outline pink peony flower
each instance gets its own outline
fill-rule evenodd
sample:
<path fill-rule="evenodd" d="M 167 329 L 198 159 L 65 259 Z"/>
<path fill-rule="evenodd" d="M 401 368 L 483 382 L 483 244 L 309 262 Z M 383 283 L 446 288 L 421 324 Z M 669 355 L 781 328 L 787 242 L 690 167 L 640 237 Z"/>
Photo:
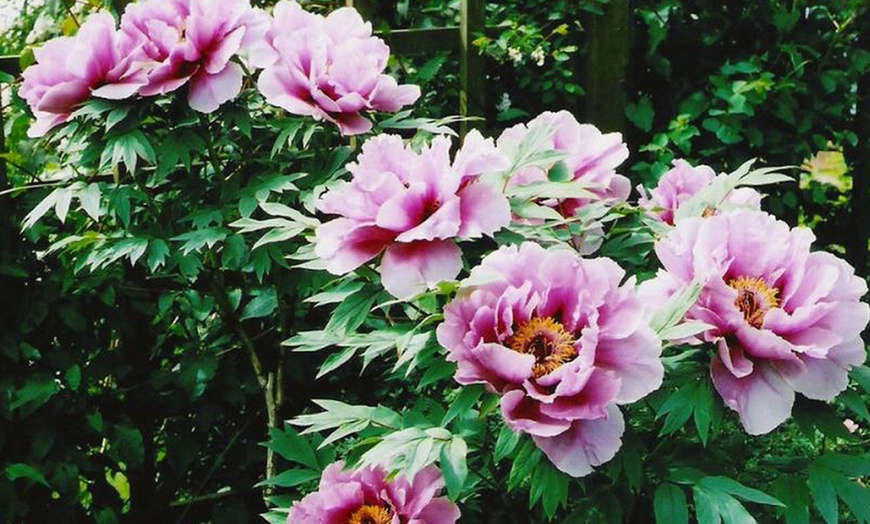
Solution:
<path fill-rule="evenodd" d="M 103 12 L 90 15 L 74 37 L 62 37 L 51 40 L 33 52 L 37 63 L 25 69 L 19 94 L 30 106 L 36 117 L 36 122 L 27 130 L 30 137 L 41 137 L 52 128 L 67 121 L 78 106 L 93 96 L 110 99 L 122 99 L 132 96 L 145 81 L 145 73 L 141 67 L 141 42 L 135 38 L 115 32 L 115 22 L 110 14 Z"/>
<path fill-rule="evenodd" d="M 230 61 L 235 55 L 248 53 L 252 65 L 262 66 L 272 58 L 271 52 L 264 48 L 263 42 L 269 25 L 269 19 L 265 12 L 251 7 L 248 0 L 147 0 L 129 5 L 121 19 L 121 32 L 146 41 L 143 50 L 152 64 L 149 69 L 147 82 L 139 91 L 140 95 L 147 96 L 169 93 L 189 83 L 188 100 L 190 107 L 199 112 L 210 113 L 239 94 L 243 80 L 243 71 L 240 65 Z"/>
<path fill-rule="evenodd" d="M 445 497 L 435 497 L 445 484 L 437 468 L 431 466 L 421 470 L 411 481 L 402 476 L 386 481 L 386 472 L 379 468 L 368 468 L 352 471 L 343 471 L 343 462 L 337 462 L 328 466 L 323 472 L 318 491 L 310 494 L 293 505 L 288 516 L 287 524 L 454 524 L 460 516 L 459 508 Z"/>
<path fill-rule="evenodd" d="M 651 303 L 661 303 L 696 279 L 703 285 L 700 297 L 687 313 L 685 318 L 705 322 L 713 327 L 699 335 L 696 341 L 716 344 L 710 371 L 714 385 L 726 404 L 737 412 L 746 431 L 751 434 L 767 434 L 790 416 L 796 392 L 816 400 L 830 400 L 847 387 L 849 369 L 864 362 L 866 354 L 860 334 L 870 319 L 870 306 L 859 301 L 867 291 L 866 284 L 847 263 L 826 252 L 809 252 L 814 235 L 805 228 L 790 229 L 788 225 L 763 212 L 738 211 L 734 213 L 682 220 L 671 233 L 656 245 L 656 252 L 664 267 L 655 278 L 642 284 L 639 294 Z"/>
<path fill-rule="evenodd" d="M 364 21 L 354 9 L 344 8 L 333 11 L 326 17 L 306 12 L 294 1 L 282 1 L 275 6 L 273 27 L 270 33 L 271 42 L 279 58 L 263 71 L 259 79 L 259 89 L 269 103 L 281 107 L 294 114 L 310 116 L 335 123 L 343 135 L 353 135 L 367 132 L 371 127 L 371 122 L 361 115 L 361 111 L 377 111 L 394 112 L 418 99 L 420 95 L 419 87 L 412 85 L 398 85 L 395 79 L 383 73 L 389 56 L 389 47 L 380 39 L 372 36 L 371 24 Z"/>
<path fill-rule="evenodd" d="M 647 211 L 649 215 L 669 225 L 674 225 L 674 217 L 677 210 L 681 205 L 710 184 L 716 176 L 715 172 L 709 167 L 704 165 L 694 167 L 684 160 L 674 160 L 672 169 L 663 174 L 656 187 L 648 192 L 643 186 L 636 187 L 641 196 L 638 201 L 639 206 Z M 730 192 L 722 204 L 761 210 L 761 194 L 750 188 L 739 188 Z"/>
<path fill-rule="evenodd" d="M 506 198 L 495 188 L 477 179 L 481 172 L 505 168 L 507 163 L 496 151 L 492 142 L 471 131 L 451 164 L 449 151 L 452 143 L 447 137 L 439 137 L 419 153 L 406 146 L 399 136 L 381 135 L 366 141 L 357 162 L 347 165 L 354 178 L 349 182 L 343 182 L 326 193 L 318 204 L 319 211 L 342 216 L 320 226 L 316 233 L 316 254 L 327 262 L 326 269 L 336 275 L 349 272 L 384 252 L 380 271 L 384 288 L 399 299 L 413 296 L 440 281 L 454 279 L 462 268 L 461 254 L 453 239 L 490 235 L 510 222 L 510 209 Z"/>
<path fill-rule="evenodd" d="M 558 469 L 575 477 L 586 475 L 595 467 L 612 459 L 621 445 L 624 422 L 618 405 L 637 401 L 662 385 L 661 343 L 645 321 L 643 306 L 630 286 L 619 286 L 625 272 L 610 258 L 585 259 L 568 250 L 547 250 L 531 242 L 518 247 L 504 247 L 484 258 L 452 301 L 444 309 L 444 321 L 436 330 L 438 342 L 449 351 L 448 359 L 459 364 L 454 379 L 461 384 L 484 384 L 491 391 L 501 395 L 501 410 L 507 424 L 512 430 L 527 432 Z"/>
<path fill-rule="evenodd" d="M 603 134 L 593 125 L 580 123 L 567 110 L 555 113 L 544 112 L 526 124 L 519 124 L 504 131 L 498 140 L 499 148 L 514 147 L 535 130 L 547 126 L 552 128 L 548 141 L 553 150 L 569 155 L 564 161 L 572 179 L 589 184 L 589 191 L 596 195 L 597 199 L 612 205 L 626 201 L 631 189 L 629 180 L 615 172 L 616 167 L 628 158 L 629 153 L 620 133 Z M 522 168 L 512 175 L 508 186 L 521 186 L 548 180 L 547 173 L 552 166 Z M 554 208 L 565 217 L 572 217 L 578 208 L 590 202 L 589 198 L 570 198 L 572 199 L 548 200 L 541 203 Z"/>

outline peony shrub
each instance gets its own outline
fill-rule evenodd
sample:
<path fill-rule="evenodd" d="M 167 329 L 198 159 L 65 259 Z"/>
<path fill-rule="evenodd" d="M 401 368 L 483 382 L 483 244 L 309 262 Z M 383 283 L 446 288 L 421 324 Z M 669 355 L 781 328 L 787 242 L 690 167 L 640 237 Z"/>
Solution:
<path fill-rule="evenodd" d="M 867 408 L 849 378 L 868 379 L 862 332 L 870 320 L 866 282 L 835 254 L 811 250 L 813 234 L 762 211 L 763 195 L 757 188 L 790 180 L 774 168 L 752 169 L 751 162 L 727 174 L 680 160 L 634 200 L 625 164 L 630 152 L 620 133 L 606 133 L 565 111 L 544 113 L 493 136 L 473 130 L 461 138 L 443 123 L 398 111 L 419 99 L 420 90 L 388 74 L 390 50 L 353 8 L 322 15 L 285 0 L 266 12 L 245 1 L 146 0 L 128 5 L 117 26 L 109 13 L 92 13 L 76 34 L 49 42 L 35 52 L 36 64 L 24 72 L 19 92 L 36 118 L 28 133 L 57 145 L 53 188 L 24 221 L 30 230 L 52 209 L 60 221 L 44 256 L 72 257 L 81 272 L 128 264 L 155 280 L 178 286 L 161 299 L 155 324 L 181 330 L 171 313 L 175 303 L 195 309 L 189 329 L 224 353 L 242 347 L 264 405 L 263 435 L 269 434 L 262 483 L 270 521 L 300 524 L 452 524 L 462 517 L 481 523 L 512 512 L 487 506 L 490 499 L 523 490 L 535 520 L 600 521 L 620 499 L 631 503 L 634 521 L 687 522 L 690 505 L 699 521 L 754 522 L 743 502 L 781 508 L 793 488 L 807 511 L 810 498 L 827 521 L 834 492 L 859 516 L 857 477 L 869 458 L 862 454 L 854 467 L 844 465 L 847 438 L 834 430 L 845 407 L 862 416 Z M 759 457 L 755 450 L 798 433 L 824 458 Z M 195 377 L 191 392 L 200 396 L 217 369 L 188 370 L 193 356 L 178 350 L 181 360 L 166 369 Z M 286 371 L 331 399 L 288 398 Z M 233 336 L 212 336 L 212 325 L 223 324 Z M 817 430 L 834 441 L 816 444 Z"/>

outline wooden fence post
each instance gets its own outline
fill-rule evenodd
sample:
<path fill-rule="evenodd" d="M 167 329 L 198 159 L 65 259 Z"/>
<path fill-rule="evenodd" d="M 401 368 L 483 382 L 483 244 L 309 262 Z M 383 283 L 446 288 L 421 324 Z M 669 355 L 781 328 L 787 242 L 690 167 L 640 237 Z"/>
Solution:
<path fill-rule="evenodd" d="M 486 104 L 485 89 L 486 74 L 484 57 L 480 54 L 473 44 L 476 34 L 484 32 L 486 25 L 485 0 L 460 0 L 460 28 L 459 32 L 460 46 L 460 116 L 467 116 L 484 117 Z M 478 128 L 485 127 L 485 122 L 478 121 L 474 122 L 461 122 L 461 132 L 463 136 L 471 128 Z"/>
<path fill-rule="evenodd" d="M 857 100 L 854 124 L 854 131 L 860 138 L 857 145 L 846 153 L 851 152 L 853 185 L 850 200 L 852 233 L 848 235 L 849 241 L 848 251 L 850 260 L 859 275 L 866 277 L 870 268 L 870 254 L 868 246 L 870 239 L 870 142 L 866 139 L 870 131 L 870 73 L 865 72 L 859 79 L 857 85 Z M 858 20 L 859 34 L 857 49 L 866 48 L 870 43 L 870 11 L 863 13 Z"/>
<path fill-rule="evenodd" d="M 625 132 L 625 118 L 624 113 L 627 99 L 626 88 L 630 47 L 630 0 L 611 0 L 604 7 L 604 16 L 592 16 L 587 33 L 586 89 L 585 119 L 607 132 L 614 131 Z"/>

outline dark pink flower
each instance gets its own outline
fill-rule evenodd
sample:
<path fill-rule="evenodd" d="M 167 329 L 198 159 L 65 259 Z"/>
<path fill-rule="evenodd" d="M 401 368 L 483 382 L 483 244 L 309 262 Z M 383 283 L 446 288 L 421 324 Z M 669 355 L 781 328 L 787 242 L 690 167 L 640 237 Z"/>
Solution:
<path fill-rule="evenodd" d="M 533 132 L 549 128 L 547 144 L 552 150 L 568 155 L 563 161 L 571 180 L 582 181 L 595 196 L 595 200 L 602 201 L 612 205 L 626 201 L 630 193 L 631 186 L 627 178 L 616 173 L 615 169 L 628 158 L 629 153 L 620 133 L 604 134 L 591 124 L 580 124 L 570 112 L 561 111 L 556 113 L 544 112 L 526 124 L 519 124 L 504 131 L 498 140 L 499 148 L 514 148 Z M 521 186 L 548 180 L 548 172 L 552 165 L 525 167 L 513 174 L 509 182 L 510 186 Z M 565 217 L 572 217 L 578 208 L 590 202 L 591 198 L 572 198 L 568 199 L 549 199 L 541 203 L 554 208 Z"/>
<path fill-rule="evenodd" d="M 231 61 L 234 56 L 246 53 L 252 65 L 263 65 L 273 57 L 263 44 L 270 18 L 262 11 L 252 8 L 248 0 L 148 0 L 129 4 L 121 20 L 121 31 L 135 38 L 145 40 L 144 50 L 150 62 L 147 82 L 138 92 L 145 97 L 172 92 L 189 83 L 188 99 L 191 109 L 206 113 L 213 112 L 222 104 L 236 97 L 242 88 L 243 71 L 240 65 Z"/>
<path fill-rule="evenodd" d="M 643 306 L 630 286 L 619 286 L 626 273 L 610 258 L 585 259 L 568 250 L 546 250 L 537 244 L 525 243 L 518 247 L 504 247 L 486 257 L 473 271 L 455 299 L 444 308 L 444 321 L 437 329 L 437 339 L 449 352 L 448 359 L 459 364 L 454 378 L 461 384 L 485 384 L 488 389 L 501 395 L 501 411 L 509 428 L 528 433 L 558 469 L 573 476 L 582 476 L 613 457 L 621 445 L 624 422 L 618 405 L 637 401 L 662 384 L 661 343 L 646 322 Z"/>
<path fill-rule="evenodd" d="M 639 206 L 647 211 L 649 215 L 669 225 L 674 225 L 674 216 L 678 208 L 685 202 L 708 186 L 715 179 L 716 174 L 710 167 L 703 165 L 694 167 L 684 160 L 677 160 L 673 161 L 673 167 L 662 175 L 656 187 L 648 192 L 643 186 L 636 187 L 641 196 L 638 201 Z M 723 202 L 723 206 L 750 208 L 760 211 L 761 205 L 761 194 L 750 188 L 739 188 L 730 192 Z"/>
<path fill-rule="evenodd" d="M 866 354 L 860 334 L 870 319 L 870 306 L 859 301 L 867 291 L 866 284 L 847 263 L 826 252 L 809 252 L 814 235 L 806 228 L 790 229 L 788 225 L 763 212 L 737 211 L 731 213 L 681 221 L 671 233 L 656 244 L 656 254 L 664 267 L 655 278 L 642 284 L 639 294 L 650 303 L 663 304 L 669 297 L 695 280 L 702 285 L 701 295 L 685 316 L 714 326 L 700 334 L 695 343 L 707 342 L 716 346 L 710 369 L 714 385 L 726 404 L 737 412 L 746 431 L 751 434 L 767 433 L 785 421 L 790 415 L 796 392 L 816 400 L 830 400 L 847 387 L 849 369 L 864 362 Z"/>
<path fill-rule="evenodd" d="M 395 79 L 383 73 L 389 57 L 389 47 L 380 39 L 372 36 L 371 24 L 364 21 L 354 9 L 342 8 L 332 12 L 326 17 L 306 12 L 294 1 L 283 1 L 275 6 L 273 27 L 269 34 L 272 45 L 278 56 L 277 60 L 263 71 L 259 80 L 259 89 L 269 103 L 281 107 L 294 114 L 310 116 L 336 123 L 344 136 L 367 132 L 371 127 L 371 122 L 361 115 L 362 111 L 377 111 L 394 112 L 406 105 L 412 104 L 420 95 L 419 87 L 412 85 L 398 85 Z"/>
<path fill-rule="evenodd" d="M 437 468 L 431 466 L 424 469 L 409 480 L 401 476 L 388 481 L 386 472 L 380 468 L 367 468 L 351 471 L 343 471 L 343 462 L 337 462 L 327 466 L 322 475 L 318 490 L 292 505 L 288 517 L 287 524 L 454 524 L 460 516 L 459 508 L 446 498 L 437 496 L 445 484 Z"/>
<path fill-rule="evenodd" d="M 316 233 L 316 254 L 327 262 L 327 270 L 335 274 L 346 273 L 384 253 L 381 266 L 382 283 L 387 291 L 399 298 L 411 297 L 440 281 L 454 279 L 462 268 L 461 254 L 453 239 L 490 235 L 510 222 L 510 209 L 506 198 L 495 188 L 477 179 L 482 172 L 506 168 L 506 162 L 496 151 L 491 140 L 486 140 L 478 132 L 471 132 L 451 163 L 450 154 L 451 140 L 440 136 L 418 153 L 406 145 L 399 136 L 381 135 L 366 141 L 357 162 L 347 165 L 353 180 L 341 183 L 326 193 L 318 204 L 319 211 L 342 216 L 320 226 Z"/>
<path fill-rule="evenodd" d="M 122 99 L 132 96 L 145 81 L 145 73 L 141 67 L 141 42 L 135 38 L 116 32 L 114 20 L 110 14 L 104 12 L 91 15 L 82 25 L 75 37 L 62 37 L 54 39 L 34 51 L 36 63 L 25 70 L 19 94 L 28 103 L 37 119 L 27 132 L 30 137 L 41 137 L 50 129 L 66 121 L 79 105 L 93 96 L 110 99 Z"/>

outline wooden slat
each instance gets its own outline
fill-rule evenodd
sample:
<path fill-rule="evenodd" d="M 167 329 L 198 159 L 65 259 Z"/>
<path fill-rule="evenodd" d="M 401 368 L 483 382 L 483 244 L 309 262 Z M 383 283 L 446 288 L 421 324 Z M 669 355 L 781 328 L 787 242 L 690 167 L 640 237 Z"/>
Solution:
<path fill-rule="evenodd" d="M 592 17 L 587 31 L 586 92 L 586 112 L 585 119 L 607 132 L 625 130 L 626 82 L 628 71 L 630 44 L 630 0 L 612 0 L 604 6 L 604 15 Z"/>
<path fill-rule="evenodd" d="M 456 52 L 460 49 L 459 30 L 459 25 L 435 28 L 394 30 L 387 32 L 378 32 L 377 35 L 385 40 L 390 47 L 393 54 L 407 56 L 431 54 L 442 52 Z"/>
<path fill-rule="evenodd" d="M 485 116 L 486 99 L 485 94 L 486 62 L 473 44 L 477 34 L 486 30 L 485 0 L 460 0 L 460 22 L 459 35 L 460 57 L 460 116 Z M 463 134 L 470 128 L 485 126 L 485 122 L 469 123 L 464 121 L 460 130 Z"/>

